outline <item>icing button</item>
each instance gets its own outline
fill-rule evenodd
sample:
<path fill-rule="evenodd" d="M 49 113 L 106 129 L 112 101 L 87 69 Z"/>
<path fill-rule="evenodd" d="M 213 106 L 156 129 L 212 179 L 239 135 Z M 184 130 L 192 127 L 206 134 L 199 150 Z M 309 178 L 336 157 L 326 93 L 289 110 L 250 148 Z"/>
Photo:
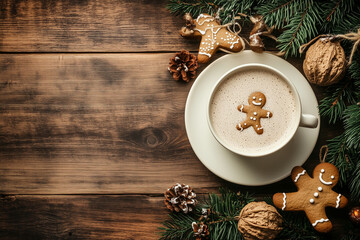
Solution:
<path fill-rule="evenodd" d="M 323 169 L 321 169 L 321 173 L 324 173 L 326 171 Z"/>
<path fill-rule="evenodd" d="M 310 203 L 313 204 L 314 203 L 314 199 L 310 199 Z"/>
<path fill-rule="evenodd" d="M 319 195 L 319 193 L 315 192 L 314 194 L 314 198 L 315 196 L 317 198 Z"/>
<path fill-rule="evenodd" d="M 323 190 L 322 187 L 318 187 L 318 191 L 321 192 Z"/>

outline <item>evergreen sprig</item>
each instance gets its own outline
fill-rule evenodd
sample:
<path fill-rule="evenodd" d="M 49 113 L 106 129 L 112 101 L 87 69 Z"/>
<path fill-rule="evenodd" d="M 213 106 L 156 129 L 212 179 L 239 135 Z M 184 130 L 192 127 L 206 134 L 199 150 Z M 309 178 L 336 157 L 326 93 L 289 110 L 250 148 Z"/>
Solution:
<path fill-rule="evenodd" d="M 162 223 L 164 227 L 159 227 L 160 233 L 161 235 L 160 240 L 168 240 L 189 239 L 193 239 L 193 235 L 192 222 L 197 221 L 195 220 L 199 217 L 198 216 L 189 214 L 179 213 L 174 212 L 169 214 L 170 219 L 165 221 Z"/>
<path fill-rule="evenodd" d="M 197 17 L 201 13 L 207 13 L 213 15 L 219 12 L 219 17 L 223 24 L 233 21 L 235 16 L 239 13 L 243 13 L 248 15 L 259 14 L 263 16 L 266 23 L 282 31 L 278 38 L 278 49 L 283 52 L 286 56 L 298 56 L 298 50 L 301 45 L 306 43 L 318 34 L 331 33 L 346 33 L 355 26 L 360 24 L 360 4 L 355 0 L 257 0 L 170 0 L 167 8 L 173 13 L 177 15 L 182 15 L 189 12 L 193 17 Z"/>
<path fill-rule="evenodd" d="M 359 153 L 360 151 L 360 106 L 356 104 L 357 105 L 352 105 L 346 108 L 343 119 L 344 119 L 344 126 L 345 130 L 344 134 L 345 138 L 345 144 L 346 144 L 348 148 L 353 148 L 354 150 L 358 150 Z"/>
<path fill-rule="evenodd" d="M 167 7 L 170 11 L 176 15 L 182 15 L 186 13 L 190 13 L 195 19 L 200 13 L 206 13 L 212 15 L 219 13 L 220 18 L 224 24 L 229 22 L 233 20 L 233 19 L 237 13 L 251 14 L 251 10 L 253 6 L 258 3 L 263 1 L 249 0 L 214 0 L 184 0 L 180 1 L 176 0 L 170 0 Z"/>
<path fill-rule="evenodd" d="M 238 193 L 238 194 L 225 189 L 220 189 L 221 196 L 214 194 L 209 194 L 208 198 L 201 207 L 210 209 L 211 213 L 207 221 L 208 226 L 211 233 L 210 239 L 214 240 L 221 239 L 228 239 L 241 240 L 243 239 L 237 227 L 237 220 L 234 219 L 239 215 L 242 208 L 247 204 L 255 200 L 247 193 L 242 194 Z"/>
<path fill-rule="evenodd" d="M 279 234 L 276 239 L 286 239 L 297 240 L 314 239 L 318 240 L 323 239 L 313 228 L 305 214 L 301 213 L 295 214 L 292 212 L 282 212 L 283 220 L 283 229 Z"/>
<path fill-rule="evenodd" d="M 324 117 L 328 120 L 330 124 L 334 124 L 342 120 L 343 115 L 346 108 L 348 104 L 356 104 L 356 92 L 354 91 L 355 87 L 353 79 L 348 79 L 343 79 L 340 83 L 331 86 L 327 88 L 326 93 L 327 96 L 323 98 L 320 102 L 318 107 L 320 115 Z"/>
<path fill-rule="evenodd" d="M 326 32 L 338 33 L 333 31 L 331 31 L 339 25 L 344 22 L 348 29 L 352 29 L 351 24 L 356 22 L 355 19 L 350 19 L 360 15 L 357 11 L 358 7 L 357 4 L 357 0 L 332 0 L 330 1 L 324 2 L 323 7 L 325 9 L 323 12 L 323 19 L 325 19 L 325 23 L 323 24 L 322 29 Z M 340 33 L 348 32 L 346 31 L 343 26 Z"/>
<path fill-rule="evenodd" d="M 285 53 L 285 59 L 289 54 L 296 57 L 299 53 L 299 49 L 301 45 L 309 41 L 318 34 L 317 24 L 321 21 L 319 18 L 319 13 L 321 10 L 318 3 L 314 1 L 310 0 L 305 0 L 304 3 L 307 3 L 305 9 L 298 9 L 298 12 L 292 18 L 290 22 L 284 27 L 285 31 L 278 37 L 278 46 L 277 46 L 280 51 Z"/>
<path fill-rule="evenodd" d="M 237 227 L 237 217 L 245 206 L 249 203 L 256 200 L 248 193 L 237 193 L 224 189 L 220 189 L 220 195 L 212 193 L 196 207 L 196 211 L 192 215 L 188 215 L 182 212 L 169 214 L 170 219 L 163 222 L 163 227 L 160 228 L 161 234 L 160 240 L 175 240 L 182 239 L 187 240 L 194 239 L 192 227 L 192 222 L 198 222 L 201 217 L 201 208 L 210 209 L 210 214 L 208 217 L 201 220 L 208 226 L 211 240 L 227 239 L 236 240 L 243 240 L 243 238 Z M 323 238 L 316 232 L 311 225 L 305 215 L 293 212 L 280 212 L 283 218 L 283 230 L 281 231 L 276 239 L 292 239 L 296 240 L 305 239 L 312 239 L 319 240 Z M 273 204 L 271 198 L 265 199 L 268 204 Z"/>

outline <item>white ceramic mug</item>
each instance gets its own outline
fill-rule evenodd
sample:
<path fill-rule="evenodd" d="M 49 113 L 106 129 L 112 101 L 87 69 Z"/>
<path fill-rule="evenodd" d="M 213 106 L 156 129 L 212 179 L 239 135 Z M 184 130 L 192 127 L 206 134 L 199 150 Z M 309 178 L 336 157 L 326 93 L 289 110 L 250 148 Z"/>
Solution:
<path fill-rule="evenodd" d="M 223 75 L 218 81 L 215 85 L 211 92 L 209 100 L 208 99 L 207 118 L 208 125 L 213 135 L 218 142 L 223 146 L 229 150 L 237 154 L 249 157 L 259 157 L 263 156 L 268 155 L 277 151 L 282 148 L 292 139 L 296 132 L 299 127 L 316 128 L 318 124 L 318 118 L 314 115 L 302 113 L 301 101 L 298 93 L 293 83 L 285 76 L 277 70 L 269 66 L 261 64 L 246 64 L 232 69 Z M 236 72 L 246 70 L 251 68 L 252 69 L 256 68 L 268 70 L 280 76 L 285 81 L 291 89 L 294 94 L 296 111 L 296 119 L 294 119 L 295 123 L 288 136 L 286 136 L 284 141 L 267 151 L 263 152 L 250 153 L 245 151 L 241 151 L 232 147 L 227 144 L 218 135 L 214 129 L 210 117 L 210 113 L 211 103 L 215 93 L 223 81 L 230 75 Z"/>

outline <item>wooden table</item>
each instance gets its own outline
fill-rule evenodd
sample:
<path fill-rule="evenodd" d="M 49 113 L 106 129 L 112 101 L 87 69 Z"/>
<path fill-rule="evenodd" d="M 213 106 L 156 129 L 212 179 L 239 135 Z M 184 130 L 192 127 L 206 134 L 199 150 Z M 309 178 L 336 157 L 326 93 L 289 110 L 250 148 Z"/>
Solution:
<path fill-rule="evenodd" d="M 184 123 L 184 108 L 187 95 L 193 83 L 174 82 L 167 70 L 169 58 L 182 49 L 197 51 L 198 41 L 182 39 L 177 32 L 185 24 L 180 17 L 174 17 L 165 9 L 166 1 L 126 0 L 113 1 L 79 0 L 46 1 L 38 0 L 0 1 L 0 204 L 0 238 L 6 239 L 157 239 L 157 229 L 168 216 L 163 203 L 163 192 L 175 182 L 190 184 L 200 196 L 217 190 L 219 186 L 226 186 L 233 190 L 248 191 L 260 199 L 277 191 L 291 191 L 296 189 L 289 178 L 277 183 L 260 187 L 248 187 L 231 184 L 217 177 L 204 167 L 194 154 L 186 135 Z M 323 122 L 318 143 L 304 167 L 311 171 L 318 162 L 319 147 L 339 133 Z M 330 211 L 330 217 L 339 223 L 346 212 Z M 288 61 L 302 71 L 302 59 L 289 57 Z M 318 98 L 322 98 L 322 88 L 313 87 Z M 335 224 L 334 237 L 342 226 Z M 246 29 L 243 36 L 247 35 L 250 29 Z M 207 66 L 202 64 L 200 71 Z"/>

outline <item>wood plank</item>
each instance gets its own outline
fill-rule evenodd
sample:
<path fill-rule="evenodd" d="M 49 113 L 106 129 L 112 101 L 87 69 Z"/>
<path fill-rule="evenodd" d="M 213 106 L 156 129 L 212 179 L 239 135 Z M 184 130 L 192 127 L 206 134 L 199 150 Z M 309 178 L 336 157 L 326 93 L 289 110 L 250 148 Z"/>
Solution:
<path fill-rule="evenodd" d="M 186 40 L 179 36 L 179 31 L 185 22 L 179 17 L 175 17 L 165 8 L 167 0 L 152 1 L 142 0 L 120 0 L 116 1 L 106 0 L 101 1 L 93 0 L 80 1 L 68 0 L 61 1 L 53 0 L 46 1 L 38 0 L 5 0 L 0 2 L 0 52 L 129 52 L 152 51 L 176 51 L 181 49 L 196 50 L 198 45 L 195 40 Z"/>
<path fill-rule="evenodd" d="M 183 49 L 198 51 L 199 41 L 194 39 L 184 39 L 179 34 L 179 30 L 185 24 L 181 16 L 174 16 L 165 8 L 167 0 L 150 1 L 146 0 L 120 0 L 116 1 L 106 0 L 101 1 L 93 0 L 80 1 L 68 0 L 59 1 L 53 0 L 5 0 L 0 2 L 0 52 L 131 52 L 176 51 Z M 247 38 L 252 28 L 251 24 L 245 24 L 241 36 Z M 268 50 L 274 50 L 275 43 L 271 40 L 265 39 L 265 44 Z"/>
<path fill-rule="evenodd" d="M 12 240 L 35 239 L 132 239 L 152 240 L 158 239 L 158 228 L 167 217 L 168 212 L 164 205 L 162 196 L 130 195 L 113 195 L 93 196 L 89 195 L 73 196 L 53 196 L 49 195 L 39 196 L 30 196 L 19 195 L 15 196 L 6 196 L 0 197 L 0 235 L 2 239 Z M 328 213 L 334 225 L 334 229 L 330 234 L 326 235 L 326 239 L 340 239 L 340 236 L 344 233 L 343 218 L 346 218 L 346 210 L 336 210 Z"/>
<path fill-rule="evenodd" d="M 137 239 L 152 240 L 158 238 L 157 232 L 161 222 L 167 217 L 167 212 L 162 201 L 162 197 L 152 197 L 137 195 L 139 196 L 9 196 L 0 198 L 0 207 L 2 214 L 0 214 L 0 235 L 2 239 L 12 240 L 19 239 Z"/>
<path fill-rule="evenodd" d="M 167 71 L 168 60 L 173 54 L 7 54 L 1 54 L 0 59 L 1 72 L 0 84 L 0 194 L 34 194 L 137 193 L 161 193 L 163 189 L 179 181 L 195 186 L 205 192 L 227 183 L 214 175 L 203 166 L 193 152 L 187 138 L 184 123 L 184 111 L 186 98 L 192 83 L 188 84 L 174 81 Z M 295 187 L 287 180 L 264 187 L 250 188 L 228 184 L 228 186 L 242 190 L 249 189 L 271 194 L 280 188 L 284 190 Z M 327 127 L 321 130 L 320 139 L 310 159 L 305 166 L 310 170 L 317 164 L 319 148 L 335 131 Z M 295 59 L 289 60 L 298 67 L 299 61 Z"/>
<path fill-rule="evenodd" d="M 172 54 L 45 54 L 32 54 L 6 55 L 2 54 L 0 58 L 2 69 L 0 95 L 0 193 L 52 194 L 67 193 L 124 193 L 161 192 L 164 187 L 186 178 L 190 184 L 197 182 L 199 186 L 209 186 L 209 182 L 216 182 L 217 178 L 208 172 L 196 158 L 192 151 L 186 136 L 183 115 L 186 96 L 192 84 L 176 83 L 167 72 L 168 60 Z M 196 175 L 189 171 L 188 167 L 196 169 Z"/>

